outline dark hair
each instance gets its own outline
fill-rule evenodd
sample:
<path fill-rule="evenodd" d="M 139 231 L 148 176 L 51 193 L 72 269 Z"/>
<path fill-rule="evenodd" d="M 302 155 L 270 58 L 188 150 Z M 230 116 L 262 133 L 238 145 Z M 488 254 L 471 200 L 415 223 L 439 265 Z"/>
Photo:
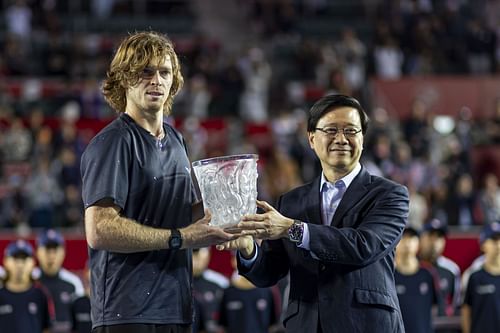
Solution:
<path fill-rule="evenodd" d="M 363 135 L 366 133 L 368 125 L 369 120 L 368 116 L 359 102 L 355 98 L 344 95 L 336 94 L 330 94 L 332 95 L 327 95 L 321 98 L 316 102 L 314 104 L 309 111 L 307 132 L 314 132 L 318 122 L 324 115 L 338 108 L 345 107 L 352 107 L 358 111 L 361 123 L 362 131 Z"/>

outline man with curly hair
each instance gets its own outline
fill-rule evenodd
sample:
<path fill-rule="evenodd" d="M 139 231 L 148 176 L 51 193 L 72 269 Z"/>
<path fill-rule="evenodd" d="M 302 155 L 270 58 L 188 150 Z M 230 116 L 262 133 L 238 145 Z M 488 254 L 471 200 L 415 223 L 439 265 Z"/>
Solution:
<path fill-rule="evenodd" d="M 125 38 L 119 46 L 109 68 L 102 90 L 106 100 L 120 115 L 92 139 L 82 157 L 81 168 L 83 186 L 82 195 L 85 206 L 85 226 L 90 255 L 91 283 L 91 312 L 93 333 L 190 332 L 193 317 L 191 283 L 191 249 L 217 244 L 233 239 L 234 235 L 208 224 L 211 217 L 209 212 L 201 213 L 202 205 L 194 185 L 185 143 L 180 133 L 164 121 L 164 117 L 170 113 L 174 98 L 183 85 L 180 64 L 171 41 L 160 33 L 150 31 L 136 33 Z"/>

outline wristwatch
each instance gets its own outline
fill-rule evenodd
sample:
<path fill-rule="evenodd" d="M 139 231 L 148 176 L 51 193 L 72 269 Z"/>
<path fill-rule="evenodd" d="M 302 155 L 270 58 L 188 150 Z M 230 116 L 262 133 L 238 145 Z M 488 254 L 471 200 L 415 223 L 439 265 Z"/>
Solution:
<path fill-rule="evenodd" d="M 293 224 L 289 227 L 288 232 L 289 239 L 290 241 L 298 244 L 299 246 L 302 242 L 302 241 L 304 230 L 304 224 L 303 222 L 298 220 L 294 220 Z"/>
<path fill-rule="evenodd" d="M 181 248 L 182 247 L 182 243 L 183 241 L 182 236 L 179 230 L 175 229 L 171 229 L 171 235 L 168 242 L 169 248 L 169 249 L 173 250 L 177 250 Z"/>

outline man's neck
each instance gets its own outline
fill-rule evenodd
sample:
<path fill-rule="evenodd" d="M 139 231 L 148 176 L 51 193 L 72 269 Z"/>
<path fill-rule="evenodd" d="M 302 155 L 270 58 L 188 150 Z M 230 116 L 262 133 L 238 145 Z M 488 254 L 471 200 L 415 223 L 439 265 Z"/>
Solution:
<path fill-rule="evenodd" d="M 484 269 L 489 273 L 493 275 L 500 275 L 500 260 L 494 260 L 490 261 L 486 261 L 484 265 Z"/>
<path fill-rule="evenodd" d="M 23 292 L 28 290 L 31 288 L 32 284 L 30 280 L 24 281 L 18 281 L 8 280 L 5 284 L 5 286 L 9 291 L 14 292 Z"/>
<path fill-rule="evenodd" d="M 411 257 L 405 256 L 403 257 L 396 257 L 396 268 L 401 274 L 408 275 L 412 275 L 416 273 L 418 271 L 419 267 L 419 262 L 417 258 L 415 257 Z"/>
<path fill-rule="evenodd" d="M 125 113 L 131 117 L 136 123 L 147 131 L 153 136 L 160 139 L 164 137 L 163 122 L 163 111 L 153 112 L 138 111 L 130 110 L 126 110 Z"/>

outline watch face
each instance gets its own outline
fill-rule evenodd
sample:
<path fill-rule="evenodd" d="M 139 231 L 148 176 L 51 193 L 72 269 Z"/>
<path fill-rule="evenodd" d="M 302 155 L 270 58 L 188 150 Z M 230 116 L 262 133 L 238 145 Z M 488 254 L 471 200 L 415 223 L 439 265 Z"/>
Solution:
<path fill-rule="evenodd" d="M 169 248 L 174 249 L 180 249 L 182 245 L 182 237 L 179 231 L 175 229 L 174 229 L 170 232 L 172 232 L 169 242 Z"/>
<path fill-rule="evenodd" d="M 170 247 L 176 249 L 180 248 L 182 241 L 180 238 L 176 237 L 175 237 L 173 238 L 172 238 L 170 243 Z"/>
<path fill-rule="evenodd" d="M 303 225 L 299 223 L 295 223 L 290 227 L 289 232 L 289 237 L 291 241 L 295 242 L 299 242 L 302 240 L 303 234 Z"/>

